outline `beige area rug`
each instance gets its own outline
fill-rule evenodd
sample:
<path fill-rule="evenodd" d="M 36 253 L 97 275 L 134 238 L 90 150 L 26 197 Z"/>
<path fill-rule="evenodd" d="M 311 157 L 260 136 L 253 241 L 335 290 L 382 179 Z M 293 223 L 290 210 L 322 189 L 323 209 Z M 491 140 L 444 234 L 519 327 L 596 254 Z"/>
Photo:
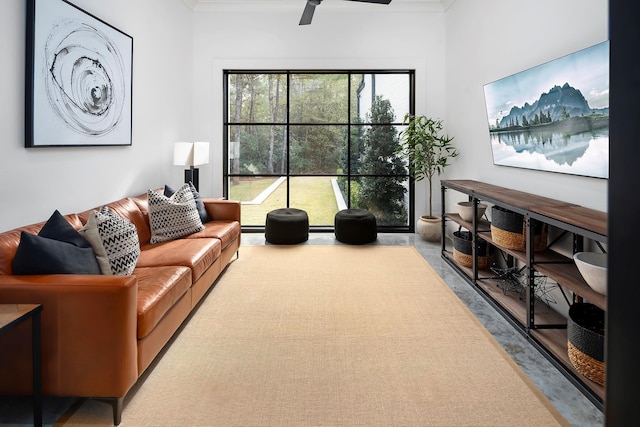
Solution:
<path fill-rule="evenodd" d="M 537 426 L 568 425 L 559 414 L 413 247 L 349 246 L 243 246 L 239 259 L 234 261 L 170 347 L 126 399 L 121 426 Z M 84 400 L 56 425 L 112 425 L 111 407 L 101 401 Z"/>

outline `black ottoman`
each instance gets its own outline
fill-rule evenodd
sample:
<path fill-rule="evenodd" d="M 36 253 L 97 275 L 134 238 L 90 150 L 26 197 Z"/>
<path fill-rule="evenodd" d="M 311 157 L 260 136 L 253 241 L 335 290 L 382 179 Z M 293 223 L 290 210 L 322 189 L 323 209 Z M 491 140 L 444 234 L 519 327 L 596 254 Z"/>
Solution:
<path fill-rule="evenodd" d="M 364 244 L 374 242 L 377 238 L 377 225 L 375 216 L 367 210 L 361 209 L 345 209 L 336 213 L 334 222 L 336 239 L 341 242 L 351 244 Z"/>
<path fill-rule="evenodd" d="M 265 234 L 265 238 L 267 242 L 278 244 L 294 244 L 304 242 L 308 240 L 309 226 L 308 216 L 306 211 L 294 208 L 283 208 L 271 211 L 266 215 Z"/>

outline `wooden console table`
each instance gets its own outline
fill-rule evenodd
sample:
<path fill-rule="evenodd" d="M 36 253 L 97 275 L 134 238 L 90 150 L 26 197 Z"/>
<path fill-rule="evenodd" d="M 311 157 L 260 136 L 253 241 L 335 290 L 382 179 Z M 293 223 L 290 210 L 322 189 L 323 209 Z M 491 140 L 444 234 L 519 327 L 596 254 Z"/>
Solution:
<path fill-rule="evenodd" d="M 32 352 L 33 400 L 33 410 L 34 426 L 42 426 L 42 390 L 41 367 L 41 329 L 40 316 L 42 309 L 42 304 L 0 304 L 0 334 L 5 333 L 19 324 L 30 319 L 32 323 Z M 3 349 L 3 351 L 10 351 L 10 349 Z"/>
<path fill-rule="evenodd" d="M 571 258 L 549 248 L 540 252 L 533 251 L 533 225 L 537 222 L 556 228 L 560 236 L 554 242 L 571 236 L 572 253 L 583 251 L 585 239 L 591 240 L 601 248 L 607 241 L 607 214 L 574 204 L 472 180 L 442 180 L 441 185 L 443 213 L 442 218 L 442 257 L 522 333 L 571 381 L 602 411 L 604 404 L 604 387 L 584 377 L 572 366 L 567 354 L 566 318 L 538 300 L 535 295 L 536 278 L 543 276 L 558 284 L 563 292 L 572 292 L 574 301 L 584 299 L 604 310 L 607 308 L 606 297 L 592 290 L 585 282 Z M 474 242 L 484 240 L 496 251 L 504 256 L 508 266 L 519 266 L 527 279 L 524 284 L 525 300 L 503 291 L 496 286 L 495 272 L 478 269 L 477 244 L 472 244 L 472 268 L 458 265 L 454 259 L 445 234 L 447 220 L 470 231 Z M 521 251 L 504 248 L 494 242 L 491 236 L 489 220 L 473 218 L 471 222 L 465 221 L 456 213 L 447 213 L 446 194 L 449 189 L 465 195 L 473 202 L 474 214 L 480 201 L 495 205 L 523 215 L 530 240 L 525 250 Z"/>

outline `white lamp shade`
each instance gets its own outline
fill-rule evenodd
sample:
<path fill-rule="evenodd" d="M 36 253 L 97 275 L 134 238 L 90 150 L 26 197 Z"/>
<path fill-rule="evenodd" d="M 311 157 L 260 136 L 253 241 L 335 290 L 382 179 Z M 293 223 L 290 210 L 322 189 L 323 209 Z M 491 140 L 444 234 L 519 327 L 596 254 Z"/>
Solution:
<path fill-rule="evenodd" d="M 194 142 L 193 147 L 193 162 L 194 166 L 196 165 L 209 164 L 209 142 Z"/>
<path fill-rule="evenodd" d="M 195 166 L 209 163 L 209 142 L 176 142 L 174 145 L 174 149 L 173 164 L 183 166 Z"/>
<path fill-rule="evenodd" d="M 175 142 L 174 147 L 173 164 L 183 166 L 191 166 L 192 162 L 192 143 L 188 142 Z"/>

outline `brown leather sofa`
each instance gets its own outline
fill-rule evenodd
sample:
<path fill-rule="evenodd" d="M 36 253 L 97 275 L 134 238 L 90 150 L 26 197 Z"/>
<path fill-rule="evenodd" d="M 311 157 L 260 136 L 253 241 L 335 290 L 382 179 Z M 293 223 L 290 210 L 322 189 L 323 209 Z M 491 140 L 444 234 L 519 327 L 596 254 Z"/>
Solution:
<path fill-rule="evenodd" d="M 120 423 L 124 397 L 223 272 L 239 249 L 241 237 L 240 202 L 216 199 L 202 199 L 212 221 L 203 224 L 205 229 L 189 236 L 151 245 L 147 194 L 143 194 L 106 204 L 113 211 L 136 225 L 141 249 L 133 274 L 128 276 L 100 275 L 13 275 L 11 264 L 20 241 L 21 231 L 37 234 L 44 222 L 0 233 L 0 303 L 42 303 L 42 391 L 45 396 L 68 396 L 107 399 L 113 404 L 115 425 Z M 29 395 L 32 389 L 30 324 L 26 323 L 0 336 L 0 395 Z M 91 209 L 81 213 L 64 215 L 74 228 L 80 229 L 87 220 Z"/>

